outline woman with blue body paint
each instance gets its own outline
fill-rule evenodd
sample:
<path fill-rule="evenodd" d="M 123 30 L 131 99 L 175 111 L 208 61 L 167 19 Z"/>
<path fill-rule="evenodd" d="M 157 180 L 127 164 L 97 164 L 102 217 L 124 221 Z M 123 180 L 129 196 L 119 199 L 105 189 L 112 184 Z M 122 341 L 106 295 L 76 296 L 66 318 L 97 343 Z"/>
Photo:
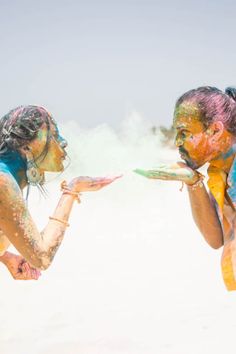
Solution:
<path fill-rule="evenodd" d="M 75 201 L 79 201 L 79 193 L 86 191 L 96 191 L 111 183 L 116 178 L 103 178 L 77 177 L 62 185 L 62 194 L 54 213 L 49 217 L 49 221 L 43 231 L 39 232 L 32 218 L 22 195 L 22 189 L 34 185 L 43 190 L 44 172 L 55 172 L 64 171 L 63 162 L 66 157 L 66 140 L 60 136 L 57 126 L 51 115 L 42 107 L 30 105 L 19 107 L 11 111 L 0 120 L 0 261 L 7 267 L 14 279 L 30 280 L 39 278 L 41 270 L 47 269 L 51 263 L 55 254 L 63 239 L 72 207 Z M 12 244 L 21 255 L 15 255 L 6 250 Z"/>

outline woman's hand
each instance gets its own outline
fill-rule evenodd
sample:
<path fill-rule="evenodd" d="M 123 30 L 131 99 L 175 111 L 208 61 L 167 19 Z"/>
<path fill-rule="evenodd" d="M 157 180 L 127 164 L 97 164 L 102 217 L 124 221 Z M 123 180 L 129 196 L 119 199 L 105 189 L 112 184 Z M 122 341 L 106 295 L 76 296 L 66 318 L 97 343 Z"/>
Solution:
<path fill-rule="evenodd" d="M 189 185 L 193 185 L 195 183 L 199 180 L 199 176 L 200 174 L 196 171 L 187 166 L 185 163 L 181 162 L 177 162 L 177 163 L 170 165 L 162 165 L 154 169 L 150 170 L 146 170 L 138 169 L 134 170 L 134 172 L 141 175 L 151 179 L 172 180 L 176 181 L 180 181 L 185 183 Z"/>
<path fill-rule="evenodd" d="M 12 276 L 15 280 L 38 280 L 41 274 L 41 272 L 37 269 L 31 266 L 22 256 L 13 254 L 9 252 L 7 252 L 1 257 L 1 261 L 5 264 Z"/>
<path fill-rule="evenodd" d="M 74 192 L 78 192 L 96 191 L 110 184 L 117 179 L 121 177 L 121 174 L 120 176 L 110 177 L 87 177 L 89 176 L 81 177 L 77 177 L 72 180 L 68 185 L 68 188 Z"/>

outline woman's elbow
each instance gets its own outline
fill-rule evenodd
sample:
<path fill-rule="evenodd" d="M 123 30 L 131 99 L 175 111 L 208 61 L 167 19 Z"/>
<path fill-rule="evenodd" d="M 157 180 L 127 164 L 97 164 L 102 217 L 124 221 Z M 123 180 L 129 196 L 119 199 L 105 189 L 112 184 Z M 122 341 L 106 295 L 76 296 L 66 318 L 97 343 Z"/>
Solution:
<path fill-rule="evenodd" d="M 31 256 L 29 261 L 32 266 L 40 270 L 44 270 L 43 271 L 48 269 L 52 262 L 52 259 L 46 254 L 44 253 L 39 255 L 32 257 Z"/>

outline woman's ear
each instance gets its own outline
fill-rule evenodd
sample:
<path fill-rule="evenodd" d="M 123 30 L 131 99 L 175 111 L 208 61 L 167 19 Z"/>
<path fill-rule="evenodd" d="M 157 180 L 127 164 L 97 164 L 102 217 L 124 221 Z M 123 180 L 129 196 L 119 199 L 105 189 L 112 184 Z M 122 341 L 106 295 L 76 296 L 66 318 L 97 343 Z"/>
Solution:
<path fill-rule="evenodd" d="M 18 151 L 22 154 L 24 155 L 31 151 L 30 147 L 26 145 L 24 146 L 19 148 Z"/>

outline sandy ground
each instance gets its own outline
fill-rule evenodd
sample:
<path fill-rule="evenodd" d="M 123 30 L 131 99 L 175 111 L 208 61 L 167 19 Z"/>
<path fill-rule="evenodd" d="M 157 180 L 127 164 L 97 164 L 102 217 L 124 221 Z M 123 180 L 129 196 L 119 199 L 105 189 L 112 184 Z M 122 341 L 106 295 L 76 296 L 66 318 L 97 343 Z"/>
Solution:
<path fill-rule="evenodd" d="M 151 153 L 155 149 L 152 144 L 141 147 L 137 142 L 123 148 L 114 143 L 114 136 L 102 133 L 103 140 L 95 141 L 102 150 L 102 143 L 112 140 L 113 149 L 107 151 L 103 165 L 99 163 L 99 149 L 90 154 L 89 143 L 93 143 L 93 134 L 84 138 L 88 140 L 87 146 L 82 138 L 78 147 L 81 158 L 76 161 L 80 168 L 80 174 L 102 174 L 107 166 L 109 171 L 125 172 L 123 178 L 104 190 L 96 193 L 84 194 L 81 205 L 75 205 L 70 221 L 71 225 L 52 266 L 44 273 L 39 281 L 19 282 L 12 280 L 4 267 L 0 267 L 1 290 L 0 311 L 1 315 L 0 354 L 184 354 L 235 353 L 236 307 L 236 292 L 229 293 L 225 290 L 220 271 L 220 261 L 221 251 L 211 250 L 203 240 L 192 222 L 186 190 L 179 192 L 180 184 L 174 182 L 150 181 L 129 171 L 134 167 L 142 167 L 173 158 L 173 153 Z M 39 226 L 43 227 L 57 202 L 59 195 L 58 187 L 59 179 L 49 185 L 50 198 L 46 202 L 39 199 L 37 193 L 32 194 L 30 201 L 32 213 Z M 67 175 L 75 171 L 70 170 Z"/>

